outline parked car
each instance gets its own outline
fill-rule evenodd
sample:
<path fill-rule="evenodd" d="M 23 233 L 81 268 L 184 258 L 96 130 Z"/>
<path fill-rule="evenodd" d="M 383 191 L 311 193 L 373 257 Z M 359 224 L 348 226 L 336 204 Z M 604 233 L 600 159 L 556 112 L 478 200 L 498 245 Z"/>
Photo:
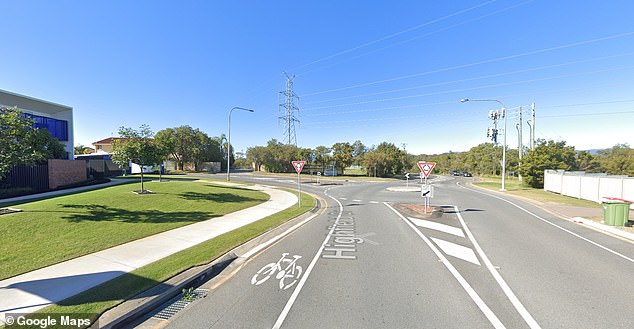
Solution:
<path fill-rule="evenodd" d="M 468 172 L 464 171 L 462 173 L 461 171 L 461 176 L 466 177 L 472 177 L 472 174 Z"/>
<path fill-rule="evenodd" d="M 450 173 L 450 175 L 455 176 L 460 176 L 460 173 L 456 170 L 452 170 L 448 173 Z"/>

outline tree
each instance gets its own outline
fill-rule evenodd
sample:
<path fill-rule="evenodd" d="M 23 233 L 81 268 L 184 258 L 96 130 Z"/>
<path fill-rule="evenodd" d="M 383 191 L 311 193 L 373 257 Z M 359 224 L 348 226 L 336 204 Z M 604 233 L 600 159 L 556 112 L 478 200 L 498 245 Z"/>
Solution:
<path fill-rule="evenodd" d="M 0 179 L 2 179 L 8 170 L 15 165 L 24 164 L 33 164 L 37 161 L 42 159 L 40 155 L 30 146 L 28 141 L 30 138 L 32 128 L 33 120 L 21 115 L 22 112 L 15 108 L 10 108 L 2 107 L 0 110 Z"/>
<path fill-rule="evenodd" d="M 376 147 L 369 150 L 365 155 L 364 160 L 364 164 L 368 170 L 368 176 L 375 173 L 378 175 L 384 177 L 397 175 L 402 173 L 405 167 L 406 157 L 406 153 L 398 148 L 393 143 L 383 142 Z"/>
<path fill-rule="evenodd" d="M 522 158 L 522 164 L 519 171 L 524 178 L 527 184 L 536 188 L 542 188 L 544 183 L 544 171 L 548 169 L 557 170 L 570 170 L 575 168 L 576 164 L 576 152 L 573 146 L 566 146 L 566 141 L 560 141 L 556 142 L 552 140 L 538 140 L 535 149 L 528 152 L 526 156 Z"/>
<path fill-rule="evenodd" d="M 33 129 L 33 120 L 23 115 L 21 111 L 15 108 L 0 107 L 0 180 L 3 179 L 11 167 L 18 165 L 33 165 L 40 161 L 53 158 L 65 158 L 65 152 L 64 148 L 57 139 L 52 138 L 49 131 L 42 129 Z"/>
<path fill-rule="evenodd" d="M 343 173 L 344 168 L 350 166 L 353 161 L 353 154 L 354 150 L 351 144 L 347 142 L 341 142 L 335 143 L 332 147 L 332 157 L 335 162 L 337 167 L 341 169 Z"/>
<path fill-rule="evenodd" d="M 141 167 L 141 194 L 147 193 L 144 188 L 143 167 L 157 165 L 161 163 L 165 158 L 167 154 L 166 149 L 162 148 L 153 138 L 153 133 L 147 125 L 141 125 L 139 130 L 120 126 L 119 135 L 122 138 L 113 142 L 113 146 L 112 161 L 126 168 L 130 162 L 137 164 Z"/>
<path fill-rule="evenodd" d="M 183 171 L 185 162 L 193 162 L 194 155 L 195 135 L 194 129 L 189 126 L 186 125 L 175 128 L 167 128 L 156 133 L 156 141 L 163 148 L 169 152 L 170 158 L 177 162 L 177 168 Z"/>
<path fill-rule="evenodd" d="M 325 146 L 317 146 L 313 151 L 313 159 L 314 157 L 316 163 L 320 165 L 322 171 L 324 170 L 326 166 L 331 160 L 331 149 Z"/>
<path fill-rule="evenodd" d="M 45 159 L 67 159 L 68 157 L 66 151 L 64 147 L 57 139 L 52 137 L 50 131 L 43 129 L 34 129 L 32 132 L 31 144 L 33 148 L 42 154 Z"/>
<path fill-rule="evenodd" d="M 615 175 L 625 175 L 634 176 L 634 150 L 630 148 L 628 144 L 618 144 L 609 149 L 599 151 L 602 166 L 608 174 Z"/>
<path fill-rule="evenodd" d="M 353 152 L 352 154 L 353 158 L 353 163 L 357 165 L 360 165 L 363 161 L 364 156 L 367 151 L 367 147 L 359 140 L 357 140 L 352 144 Z"/>
<path fill-rule="evenodd" d="M 602 170 L 600 161 L 588 151 L 579 151 L 576 156 L 576 169 L 582 171 L 592 173 L 601 172 Z"/>
<path fill-rule="evenodd" d="M 90 148 L 81 144 L 74 146 L 74 154 L 77 155 L 86 154 L 90 154 Z"/>

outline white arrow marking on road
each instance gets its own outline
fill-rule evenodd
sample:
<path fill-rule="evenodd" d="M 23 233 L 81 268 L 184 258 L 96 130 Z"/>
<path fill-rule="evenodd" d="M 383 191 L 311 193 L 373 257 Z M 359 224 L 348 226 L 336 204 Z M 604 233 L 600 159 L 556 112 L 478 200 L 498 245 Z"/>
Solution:
<path fill-rule="evenodd" d="M 464 238 L 465 236 L 462 229 L 455 227 L 443 224 L 425 220 L 420 219 L 411 217 L 407 218 L 414 223 L 413 224 L 417 225 L 417 226 L 435 230 L 447 233 Z"/>
<path fill-rule="evenodd" d="M 481 265 L 473 250 L 469 248 L 450 242 L 441 239 L 431 238 L 446 254 L 456 257 L 469 262 L 477 265 Z"/>

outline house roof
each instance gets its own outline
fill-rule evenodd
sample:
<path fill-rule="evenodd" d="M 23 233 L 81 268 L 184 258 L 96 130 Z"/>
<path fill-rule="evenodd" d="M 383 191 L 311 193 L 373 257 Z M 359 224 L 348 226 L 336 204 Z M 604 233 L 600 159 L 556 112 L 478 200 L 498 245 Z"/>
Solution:
<path fill-rule="evenodd" d="M 101 144 L 111 144 L 116 140 L 121 140 L 124 138 L 116 137 L 108 137 L 108 138 L 95 142 L 91 143 L 94 145 Z"/>

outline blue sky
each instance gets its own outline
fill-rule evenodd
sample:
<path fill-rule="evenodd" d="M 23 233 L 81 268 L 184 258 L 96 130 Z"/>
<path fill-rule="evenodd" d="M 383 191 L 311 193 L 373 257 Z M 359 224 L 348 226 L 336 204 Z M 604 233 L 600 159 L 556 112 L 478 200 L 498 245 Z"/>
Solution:
<path fill-rule="evenodd" d="M 115 134 L 120 126 L 135 127 L 147 123 L 154 131 L 186 124 L 215 136 L 227 132 L 227 112 L 234 106 L 253 108 L 255 113 L 232 113 L 232 143 L 237 151 L 264 144 L 272 138 L 283 140 L 283 126 L 279 121 L 279 93 L 284 87 L 283 70 L 294 76 L 294 91 L 299 95 L 300 125 L 296 128 L 298 146 L 309 147 L 359 140 L 368 146 L 388 140 L 414 154 L 464 151 L 487 140 L 488 110 L 499 108 L 499 104 L 482 102 L 460 103 L 460 98 L 500 99 L 508 108 L 508 146 L 517 148 L 517 107 L 524 106 L 524 144 L 528 144 L 528 109 L 533 101 L 536 105 L 536 137 L 566 141 L 578 149 L 602 148 L 634 141 L 634 26 L 631 15 L 634 10 L 633 1 L 483 1 L 221 1 L 0 1 L 3 51 L 0 62 L 0 89 L 68 105 L 74 107 L 75 143 L 86 145 Z"/>

